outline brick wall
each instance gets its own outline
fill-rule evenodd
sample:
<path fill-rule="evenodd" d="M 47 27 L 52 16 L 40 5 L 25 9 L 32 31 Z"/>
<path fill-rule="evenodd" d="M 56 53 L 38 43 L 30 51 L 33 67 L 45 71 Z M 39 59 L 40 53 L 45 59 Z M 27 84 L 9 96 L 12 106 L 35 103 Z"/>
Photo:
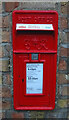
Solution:
<path fill-rule="evenodd" d="M 69 44 L 68 37 L 69 33 L 68 26 L 69 15 L 68 14 L 69 2 L 53 3 L 52 1 L 51 3 L 45 2 L 24 2 L 20 3 L 14 2 L 2 2 L 2 14 L 0 11 L 0 32 L 2 29 L 2 34 L 1 33 L 0 36 L 1 39 L 1 34 L 2 36 L 2 42 L 0 42 L 0 105 L 1 107 L 1 92 L 2 94 L 2 109 L 0 108 L 0 116 L 2 111 L 2 118 L 39 118 L 69 118 L 69 115 L 67 114 L 69 110 L 68 108 L 69 106 L 69 69 Z M 13 103 L 13 74 L 12 51 L 12 13 L 14 9 L 18 9 L 17 10 L 21 9 L 21 10 L 25 9 L 29 10 L 27 9 L 34 10 L 32 9 L 39 10 L 55 10 L 57 11 L 59 15 L 58 28 L 58 44 L 57 65 L 57 71 L 56 94 L 56 102 L 55 100 L 56 105 L 55 109 L 51 111 L 18 111 L 14 110 Z M 2 16 L 2 25 L 1 22 L 1 14 Z M 2 63 L 2 71 L 1 69 L 1 61 Z M 2 93 L 1 90 L 1 86 L 2 88 Z M 1 51 L 2 48 L 2 53 Z M 1 10 L 1 6 L 0 8 Z M 2 75 L 1 73 L 2 72 Z"/>

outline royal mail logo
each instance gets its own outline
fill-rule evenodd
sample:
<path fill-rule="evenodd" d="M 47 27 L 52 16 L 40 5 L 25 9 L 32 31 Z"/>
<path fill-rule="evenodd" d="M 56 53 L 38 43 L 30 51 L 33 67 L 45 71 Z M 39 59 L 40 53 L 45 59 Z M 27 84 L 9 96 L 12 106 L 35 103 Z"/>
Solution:
<path fill-rule="evenodd" d="M 35 28 L 40 29 L 40 26 L 37 26 L 33 25 L 35 26 L 29 25 L 28 28 Z"/>
<path fill-rule="evenodd" d="M 26 28 L 26 26 L 19 26 L 19 28 Z"/>

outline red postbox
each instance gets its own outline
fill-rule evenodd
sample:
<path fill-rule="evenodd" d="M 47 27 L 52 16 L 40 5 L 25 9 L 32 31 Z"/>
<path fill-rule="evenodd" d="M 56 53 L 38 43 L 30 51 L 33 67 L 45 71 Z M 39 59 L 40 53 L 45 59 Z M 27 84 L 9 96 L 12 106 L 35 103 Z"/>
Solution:
<path fill-rule="evenodd" d="M 13 12 L 13 73 L 14 99 L 14 108 L 17 110 L 50 110 L 54 109 L 55 105 L 55 101 L 56 85 L 56 74 L 57 56 L 57 44 L 58 26 L 58 15 L 56 11 L 48 11 L 30 10 L 18 10 Z"/>

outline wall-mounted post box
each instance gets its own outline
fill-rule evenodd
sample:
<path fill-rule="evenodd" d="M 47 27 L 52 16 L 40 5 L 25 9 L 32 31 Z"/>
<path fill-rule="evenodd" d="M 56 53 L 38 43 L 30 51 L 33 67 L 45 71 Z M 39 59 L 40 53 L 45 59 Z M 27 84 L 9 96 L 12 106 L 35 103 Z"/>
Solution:
<path fill-rule="evenodd" d="M 57 43 L 58 25 L 58 15 L 56 11 L 50 11 L 26 10 L 21 10 L 17 11 L 14 11 L 13 14 L 13 77 L 14 95 L 14 108 L 17 110 L 50 110 L 54 109 L 55 105 L 55 101 L 56 85 L 56 73 L 57 55 Z"/>

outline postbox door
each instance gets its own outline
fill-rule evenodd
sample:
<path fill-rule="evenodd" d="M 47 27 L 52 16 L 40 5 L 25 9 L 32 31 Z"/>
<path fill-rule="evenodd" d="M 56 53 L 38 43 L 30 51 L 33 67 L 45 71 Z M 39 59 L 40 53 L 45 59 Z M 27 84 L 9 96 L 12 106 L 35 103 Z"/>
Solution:
<path fill-rule="evenodd" d="M 15 75 L 17 74 L 16 78 L 14 75 L 15 82 L 16 84 L 14 89 L 16 89 L 17 93 L 16 91 L 17 95 L 16 93 L 14 98 L 16 105 L 17 106 L 23 106 L 25 110 L 25 106 L 26 106 L 32 109 L 32 108 L 37 107 L 34 109 L 38 109 L 36 108 L 44 106 L 45 110 L 48 106 L 49 107 L 53 106 L 54 108 L 54 99 L 52 99 L 54 95 L 55 85 L 54 87 L 55 78 L 54 76 L 56 68 L 53 69 L 54 66 L 55 68 L 55 58 L 56 56 L 52 54 L 40 54 L 38 55 L 40 60 L 31 60 L 32 56 L 32 54 L 15 54 L 14 56 L 16 64 L 16 68 L 15 69 L 14 67 Z M 28 92 L 28 95 L 27 92 L 27 65 L 28 65 L 31 64 L 38 65 L 38 64 L 43 66 L 43 68 L 41 72 L 43 72 L 42 87 L 42 92 Z M 32 86 L 33 89 L 35 87 L 33 86 Z M 37 85 L 38 83 L 36 81 Z M 35 85 L 35 83 L 33 84 L 34 85 Z M 31 80 L 30 82 L 32 82 Z M 51 104 L 52 102 L 52 106 Z M 39 84 L 40 86 L 40 83 Z M 29 89 L 29 86 L 28 87 Z"/>

